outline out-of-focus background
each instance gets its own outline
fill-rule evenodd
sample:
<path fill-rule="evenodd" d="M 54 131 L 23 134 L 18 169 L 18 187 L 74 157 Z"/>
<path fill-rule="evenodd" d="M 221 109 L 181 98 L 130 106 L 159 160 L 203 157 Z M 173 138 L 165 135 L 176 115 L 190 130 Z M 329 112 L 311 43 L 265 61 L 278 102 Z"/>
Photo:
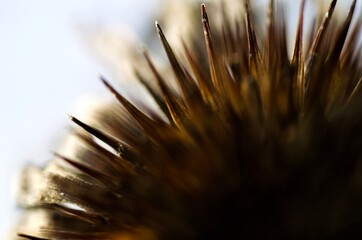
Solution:
<path fill-rule="evenodd" d="M 32 163 L 40 166 L 52 158 L 52 154 L 66 132 L 70 123 L 63 113 L 66 112 L 74 114 L 86 100 L 104 94 L 105 90 L 98 79 L 100 74 L 107 74 L 107 69 L 92 54 L 91 47 L 85 38 L 101 28 L 109 26 L 120 31 L 126 26 L 135 31 L 141 38 L 145 37 L 146 28 L 153 30 L 153 22 L 158 0 L 75 0 L 0 0 L 0 132 L 0 239 L 13 224 L 18 212 L 14 206 L 13 186 L 17 171 L 25 164 Z"/>
<path fill-rule="evenodd" d="M 55 149 L 68 129 L 69 121 L 62 112 L 74 113 L 79 112 L 85 102 L 94 100 L 107 93 L 98 79 L 100 74 L 107 75 L 108 70 L 103 62 L 98 60 L 91 51 L 92 45 L 88 38 L 93 38 L 98 30 L 110 28 L 130 39 L 137 35 L 144 43 L 153 29 L 153 22 L 156 18 L 156 11 L 171 1 L 161 0 L 64 0 L 60 1 L 52 0 L 0 0 L 0 155 L 0 238 L 16 222 L 16 218 L 19 213 L 15 206 L 13 192 L 16 174 L 23 165 L 30 163 L 40 166 L 52 158 L 51 152 Z M 291 26 L 295 25 L 299 1 L 287 1 L 291 7 L 287 14 Z M 348 5 L 352 1 L 344 1 L 337 6 Z M 341 14 L 347 14 L 344 8 Z M 309 10 L 314 8 L 309 4 Z M 326 6 L 329 1 L 324 0 Z M 173 21 L 180 21 L 175 17 Z M 125 26 L 134 31 L 127 30 Z M 294 31 L 289 32 L 294 35 Z"/>

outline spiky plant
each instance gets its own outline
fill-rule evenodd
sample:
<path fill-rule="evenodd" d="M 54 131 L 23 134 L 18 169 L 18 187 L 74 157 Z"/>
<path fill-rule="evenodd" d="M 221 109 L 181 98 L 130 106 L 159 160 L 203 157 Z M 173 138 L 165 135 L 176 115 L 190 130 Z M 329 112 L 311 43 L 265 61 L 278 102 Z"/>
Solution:
<path fill-rule="evenodd" d="M 175 55 L 160 26 L 156 23 L 157 32 L 167 55 L 174 76 L 159 73 L 146 51 L 144 57 L 150 71 L 137 68 L 137 76 L 158 105 L 158 110 L 131 103 L 105 80 L 103 82 L 120 103 L 106 105 L 98 112 L 96 124 L 89 125 L 71 116 L 71 120 L 80 126 L 73 134 L 81 146 L 72 158 L 58 152 L 53 162 L 43 170 L 29 170 L 40 185 L 35 186 L 28 177 L 23 187 L 28 196 L 21 202 L 26 209 L 26 216 L 19 228 L 19 236 L 30 239 L 293 239 L 349 239 L 362 235 L 362 100 L 361 83 L 362 77 L 361 47 L 358 42 L 362 21 L 360 17 L 355 25 L 350 25 L 357 5 L 354 0 L 345 21 L 332 17 L 337 1 L 332 1 L 326 14 L 315 21 L 305 42 L 303 42 L 303 19 L 305 1 L 302 0 L 293 54 L 290 60 L 287 49 L 286 22 L 281 11 L 270 1 L 264 38 L 257 38 L 249 3 L 245 0 L 245 20 L 229 21 L 225 15 L 222 25 L 212 29 L 204 4 L 201 9 L 204 38 L 183 44 L 184 60 Z M 169 84 L 175 78 L 179 88 L 174 89 Z M 207 48 L 199 49 L 203 40 Z M 158 84 L 152 86 L 151 79 Z"/>

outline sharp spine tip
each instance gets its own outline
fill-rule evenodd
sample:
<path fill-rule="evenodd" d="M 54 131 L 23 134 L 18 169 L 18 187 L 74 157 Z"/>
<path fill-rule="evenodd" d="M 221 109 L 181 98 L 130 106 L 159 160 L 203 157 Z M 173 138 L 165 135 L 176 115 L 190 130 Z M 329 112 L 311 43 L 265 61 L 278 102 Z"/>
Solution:
<path fill-rule="evenodd" d="M 159 23 L 157 22 L 159 21 L 155 21 L 155 26 L 158 33 L 161 33 L 162 31 L 162 30 Z"/>
<path fill-rule="evenodd" d="M 206 6 L 205 3 L 202 3 L 201 6 L 201 13 L 203 20 L 206 20 L 207 18 Z"/>
<path fill-rule="evenodd" d="M 103 76 L 101 75 L 100 74 L 99 79 L 104 83 L 106 83 L 107 82 Z"/>
<path fill-rule="evenodd" d="M 107 88 L 113 93 L 115 93 L 115 90 L 107 80 L 102 76 L 100 76 L 100 79 Z"/>
<path fill-rule="evenodd" d="M 63 113 L 71 120 L 75 119 L 74 118 L 73 116 L 67 113 Z"/>

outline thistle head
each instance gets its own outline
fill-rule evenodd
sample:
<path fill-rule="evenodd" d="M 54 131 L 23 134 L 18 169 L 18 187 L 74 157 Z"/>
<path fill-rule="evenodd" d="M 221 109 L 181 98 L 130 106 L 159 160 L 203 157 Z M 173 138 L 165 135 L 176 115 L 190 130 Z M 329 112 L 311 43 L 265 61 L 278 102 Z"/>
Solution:
<path fill-rule="evenodd" d="M 304 39 L 303 28 L 305 0 L 301 1 L 299 17 L 293 52 L 289 58 L 284 11 L 270 0 L 264 36 L 258 37 L 249 0 L 244 0 L 245 15 L 232 22 L 225 12 L 220 26 L 213 26 L 204 3 L 201 7 L 202 38 L 195 37 L 191 42 L 182 41 L 182 56 L 176 54 L 157 21 L 156 30 L 169 61 L 169 74 L 163 74 L 157 69 L 148 53 L 144 51 L 144 65 L 135 66 L 136 76 L 153 98 L 157 109 L 134 103 L 118 92 L 109 82 L 102 78 L 104 84 L 116 98 L 117 102 L 105 105 L 97 111 L 95 124 L 89 124 L 71 116 L 71 120 L 80 127 L 73 131 L 75 153 L 68 155 L 57 152 L 51 164 L 41 171 L 30 170 L 42 180 L 36 188 L 31 182 L 26 182 L 24 204 L 26 216 L 18 235 L 32 239 L 191 239 L 236 238 L 255 239 L 322 238 L 346 238 L 362 234 L 360 228 L 362 212 L 360 205 L 362 198 L 362 106 L 361 83 L 362 78 L 361 47 L 358 41 L 362 22 L 360 17 L 355 24 L 351 23 L 355 14 L 356 0 L 344 20 L 333 18 L 336 0 L 331 1 L 328 11 L 314 22 L 308 35 Z M 170 86 L 173 80 L 177 88 Z"/>

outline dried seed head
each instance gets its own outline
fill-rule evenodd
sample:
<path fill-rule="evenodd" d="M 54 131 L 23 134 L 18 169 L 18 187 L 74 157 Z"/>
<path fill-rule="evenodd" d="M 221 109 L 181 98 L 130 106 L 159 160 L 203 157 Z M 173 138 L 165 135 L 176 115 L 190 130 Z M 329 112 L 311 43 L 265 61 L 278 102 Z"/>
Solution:
<path fill-rule="evenodd" d="M 299 20 L 292 58 L 288 57 L 285 21 L 280 6 L 271 1 L 268 12 L 265 37 L 258 38 L 249 0 L 244 0 L 245 18 L 232 22 L 225 16 L 220 27 L 212 27 L 204 4 L 200 5 L 204 38 L 193 42 L 183 42 L 184 61 L 176 55 L 157 21 L 156 29 L 170 64 L 171 75 L 161 74 L 154 65 L 148 53 L 144 52 L 146 70 L 135 65 L 136 75 L 158 105 L 157 111 L 140 104 L 134 104 L 117 91 L 107 80 L 101 79 L 118 102 L 106 105 L 98 111 L 96 124 L 92 126 L 74 117 L 69 118 L 79 126 L 73 133 L 77 150 L 71 157 L 61 153 L 55 154 L 53 162 L 41 172 L 36 171 L 37 186 L 26 183 L 22 204 L 26 209 L 26 216 L 19 228 L 19 236 L 31 239 L 225 239 L 233 238 L 248 239 L 342 238 L 361 237 L 362 165 L 362 93 L 360 88 L 362 79 L 361 46 L 358 41 L 361 31 L 361 17 L 355 24 L 351 24 L 356 5 L 354 0 L 345 20 L 332 18 L 337 0 L 333 0 L 319 27 L 310 33 L 311 43 L 303 42 L 303 25 L 305 1 L 301 1 Z M 175 79 L 177 89 L 170 86 L 171 79 Z M 202 42 L 206 49 L 198 49 Z"/>

